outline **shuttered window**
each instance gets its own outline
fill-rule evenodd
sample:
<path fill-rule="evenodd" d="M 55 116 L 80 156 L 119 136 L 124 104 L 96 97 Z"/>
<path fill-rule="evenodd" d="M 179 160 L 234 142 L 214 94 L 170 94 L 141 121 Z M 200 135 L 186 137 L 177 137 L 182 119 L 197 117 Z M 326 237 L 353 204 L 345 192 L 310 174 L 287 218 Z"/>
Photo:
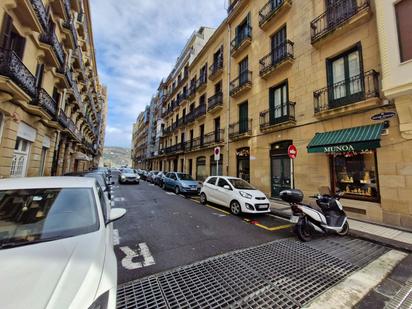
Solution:
<path fill-rule="evenodd" d="M 398 34 L 400 53 L 401 62 L 407 61 L 412 59 L 412 17 L 411 19 L 412 13 L 412 0 L 403 0 L 395 4 L 395 8 L 397 21 Z"/>

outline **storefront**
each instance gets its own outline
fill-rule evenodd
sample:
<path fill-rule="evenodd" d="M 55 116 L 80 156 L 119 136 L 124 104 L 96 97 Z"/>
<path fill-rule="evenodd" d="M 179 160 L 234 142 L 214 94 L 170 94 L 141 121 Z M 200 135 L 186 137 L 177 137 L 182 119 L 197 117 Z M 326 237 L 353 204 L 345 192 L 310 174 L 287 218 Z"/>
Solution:
<path fill-rule="evenodd" d="M 196 180 L 203 181 L 207 178 L 206 162 L 206 158 L 205 156 L 201 156 L 196 159 Z"/>
<path fill-rule="evenodd" d="M 270 155 L 271 163 L 271 197 L 279 197 L 280 192 L 284 190 L 292 188 L 292 181 L 293 177 L 292 172 L 292 159 L 289 158 L 288 153 L 288 147 L 293 144 L 289 139 L 288 141 L 284 141 L 275 143 L 271 145 Z"/>
<path fill-rule="evenodd" d="M 380 202 L 379 184 L 377 164 L 376 148 L 380 148 L 380 138 L 384 124 L 377 124 L 346 129 L 322 133 L 317 133 L 307 147 L 308 153 L 323 153 L 329 156 L 331 182 L 330 187 L 333 193 L 340 191 L 345 193 L 346 198 L 376 202 Z"/>
<path fill-rule="evenodd" d="M 220 159 L 221 160 L 217 161 L 214 159 L 214 155 L 210 156 L 210 176 L 215 176 L 219 175 L 219 176 L 223 175 L 223 156 L 221 153 L 220 158 Z"/>
<path fill-rule="evenodd" d="M 237 149 L 236 155 L 237 161 L 237 177 L 241 178 L 249 182 L 250 182 L 250 147 L 246 147 L 244 148 Z"/>

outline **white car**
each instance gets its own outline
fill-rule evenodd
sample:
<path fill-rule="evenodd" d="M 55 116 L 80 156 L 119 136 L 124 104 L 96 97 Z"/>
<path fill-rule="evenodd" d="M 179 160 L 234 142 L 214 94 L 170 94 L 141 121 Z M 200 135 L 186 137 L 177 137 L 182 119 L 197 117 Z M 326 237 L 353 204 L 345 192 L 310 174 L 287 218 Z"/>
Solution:
<path fill-rule="evenodd" d="M 119 175 L 118 180 L 118 181 L 120 184 L 129 183 L 134 183 L 139 184 L 140 178 L 140 177 L 135 170 L 128 168 L 124 168 Z"/>
<path fill-rule="evenodd" d="M 32 178 L 6 179 L 0 181 L 0 308 L 13 308 L 50 309 L 71 308 L 75 309 L 116 308 L 117 264 L 113 246 L 113 231 L 112 222 L 122 217 L 127 211 L 120 208 L 110 208 L 110 204 L 105 194 L 94 178 L 76 177 L 36 177 Z"/>
<path fill-rule="evenodd" d="M 217 204 L 228 207 L 233 214 L 238 215 L 243 212 L 246 213 L 270 213 L 270 203 L 264 193 L 256 189 L 243 179 L 234 177 L 222 176 L 211 176 L 206 179 L 201 190 L 200 197 L 201 204 L 206 204 L 208 201 Z"/>

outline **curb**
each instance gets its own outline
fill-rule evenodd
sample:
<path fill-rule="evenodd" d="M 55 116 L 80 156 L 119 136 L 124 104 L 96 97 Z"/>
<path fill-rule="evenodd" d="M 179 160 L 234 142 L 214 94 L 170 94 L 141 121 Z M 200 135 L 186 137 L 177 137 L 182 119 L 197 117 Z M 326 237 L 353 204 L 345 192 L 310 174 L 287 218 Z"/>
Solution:
<path fill-rule="evenodd" d="M 271 213 L 279 217 L 281 217 L 289 220 L 290 218 L 290 214 L 286 213 L 285 212 L 272 209 L 271 208 Z"/>
<path fill-rule="evenodd" d="M 371 234 L 355 230 L 349 230 L 349 235 L 353 237 L 365 240 L 384 246 L 388 247 L 392 249 L 398 250 L 409 253 L 412 253 L 412 245 L 410 244 L 391 239 L 386 238 Z"/>

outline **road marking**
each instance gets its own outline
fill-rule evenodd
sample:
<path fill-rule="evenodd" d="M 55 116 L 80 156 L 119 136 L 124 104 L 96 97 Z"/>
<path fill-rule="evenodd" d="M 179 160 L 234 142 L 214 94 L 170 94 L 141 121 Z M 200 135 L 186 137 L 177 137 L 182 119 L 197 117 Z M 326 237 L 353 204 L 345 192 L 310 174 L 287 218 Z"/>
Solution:
<path fill-rule="evenodd" d="M 125 198 L 123 197 L 118 197 L 114 198 L 114 201 L 117 202 L 121 202 L 125 201 Z"/>
<path fill-rule="evenodd" d="M 175 193 L 171 192 L 166 192 L 168 191 L 164 192 L 169 195 L 175 195 Z"/>
<path fill-rule="evenodd" d="M 269 213 L 267 215 L 272 217 L 275 218 L 280 219 L 285 221 L 289 221 L 288 222 L 291 220 L 283 217 L 282 217 Z"/>
<path fill-rule="evenodd" d="M 219 211 L 228 215 L 230 215 L 230 213 L 226 211 L 220 209 L 209 205 L 205 205 L 206 207 Z"/>
<path fill-rule="evenodd" d="M 151 254 L 149 249 L 146 243 L 140 243 L 139 246 L 138 252 L 135 251 L 131 249 L 127 246 L 121 247 L 120 248 L 126 256 L 122 259 L 121 263 L 123 267 L 129 270 L 138 269 L 138 268 L 147 267 L 155 264 L 155 260 Z M 134 259 L 138 257 L 143 257 L 143 262 L 133 262 L 133 258 Z"/>
<path fill-rule="evenodd" d="M 113 243 L 114 245 L 118 245 L 120 244 L 120 240 L 119 233 L 117 229 L 114 229 L 113 232 Z"/>
<path fill-rule="evenodd" d="M 290 225 L 284 225 L 273 227 L 271 227 L 271 228 L 261 224 L 257 223 L 253 225 L 269 231 L 275 231 L 279 230 L 286 229 L 292 226 L 292 225 L 288 224 Z"/>
<path fill-rule="evenodd" d="M 226 215 L 224 214 L 211 213 L 214 215 L 221 217 L 226 217 Z"/>

